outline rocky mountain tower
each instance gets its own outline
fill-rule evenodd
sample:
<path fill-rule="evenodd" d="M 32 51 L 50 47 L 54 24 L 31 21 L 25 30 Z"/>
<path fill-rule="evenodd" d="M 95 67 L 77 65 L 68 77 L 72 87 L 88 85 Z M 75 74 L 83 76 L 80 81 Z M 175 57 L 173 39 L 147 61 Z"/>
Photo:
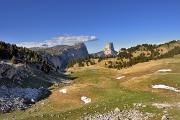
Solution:
<path fill-rule="evenodd" d="M 106 44 L 104 50 L 104 55 L 107 56 L 112 56 L 116 55 L 116 51 L 114 49 L 113 43 L 111 42 L 107 43 Z"/>

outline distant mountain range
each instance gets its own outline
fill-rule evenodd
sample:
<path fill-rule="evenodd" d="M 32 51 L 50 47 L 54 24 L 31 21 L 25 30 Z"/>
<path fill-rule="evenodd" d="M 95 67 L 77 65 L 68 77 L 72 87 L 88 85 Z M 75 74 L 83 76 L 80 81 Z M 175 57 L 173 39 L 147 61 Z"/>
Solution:
<path fill-rule="evenodd" d="M 113 43 L 107 43 L 105 47 L 102 51 L 89 55 L 88 51 L 85 44 L 83 43 L 76 44 L 71 46 L 67 45 L 60 45 L 52 47 L 36 47 L 28 49 L 27 48 L 19 47 L 15 46 L 17 45 L 12 45 L 4 42 L 0 42 L 0 59 L 5 59 L 9 60 L 14 56 L 22 62 L 39 63 L 40 63 L 44 60 L 46 60 L 52 64 L 53 64 L 56 69 L 63 70 L 65 69 L 70 61 L 78 60 L 78 59 L 90 57 L 97 57 L 102 58 L 111 57 L 115 57 L 119 59 L 128 59 L 128 61 L 133 59 L 140 61 L 139 59 L 146 59 L 148 60 L 163 57 L 173 56 L 174 52 L 178 52 L 180 45 L 180 40 L 174 40 L 167 43 L 162 44 L 158 45 L 144 44 L 135 46 L 135 47 L 126 48 L 122 48 L 118 51 L 114 51 Z"/>

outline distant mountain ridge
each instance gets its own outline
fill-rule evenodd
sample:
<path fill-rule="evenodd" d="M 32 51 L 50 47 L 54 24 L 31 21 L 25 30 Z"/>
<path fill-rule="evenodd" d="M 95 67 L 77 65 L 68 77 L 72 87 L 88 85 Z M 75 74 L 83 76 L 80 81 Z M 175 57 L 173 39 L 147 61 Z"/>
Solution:
<path fill-rule="evenodd" d="M 53 47 L 43 48 L 32 48 L 30 49 L 39 53 L 43 56 L 47 58 L 46 59 L 52 63 L 57 69 L 64 70 L 67 66 L 69 61 L 72 60 L 78 59 L 81 58 L 87 57 L 89 56 L 88 51 L 85 44 L 83 43 L 79 43 L 71 46 L 67 45 L 58 45 Z"/>
<path fill-rule="evenodd" d="M 81 43 L 69 46 L 70 45 L 59 45 L 52 47 L 36 47 L 28 49 L 26 48 L 20 47 L 2 42 L 0 42 L 0 58 L 3 59 L 7 59 L 9 60 L 14 56 L 23 62 L 32 62 L 30 63 L 37 62 L 43 62 L 41 61 L 46 60 L 51 63 L 52 63 L 55 68 L 61 70 L 63 70 L 68 66 L 69 62 L 80 59 L 82 60 L 83 58 L 96 57 L 100 58 L 113 57 L 121 60 L 121 62 L 126 62 L 126 64 L 133 64 L 138 62 L 136 61 L 145 61 L 174 55 L 174 51 L 178 53 L 180 45 L 180 40 L 174 40 L 169 42 L 162 44 L 157 45 L 147 44 L 138 45 L 133 47 L 127 48 L 122 48 L 118 51 L 114 51 L 113 43 L 108 43 L 102 51 L 89 55 L 86 45 L 83 43 Z"/>

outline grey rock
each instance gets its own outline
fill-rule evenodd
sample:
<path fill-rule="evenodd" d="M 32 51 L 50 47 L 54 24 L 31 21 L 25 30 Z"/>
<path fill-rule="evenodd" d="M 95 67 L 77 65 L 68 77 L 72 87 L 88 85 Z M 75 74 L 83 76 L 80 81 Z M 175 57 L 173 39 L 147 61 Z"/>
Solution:
<path fill-rule="evenodd" d="M 120 109 L 119 108 L 115 108 L 114 113 L 119 113 L 120 111 Z"/>
<path fill-rule="evenodd" d="M 169 120 L 169 117 L 167 115 L 163 115 L 161 119 L 162 120 Z"/>
<path fill-rule="evenodd" d="M 137 110 L 133 109 L 128 110 L 124 110 L 120 111 L 117 107 L 114 111 L 111 111 L 107 113 L 101 114 L 97 114 L 93 116 L 89 115 L 90 116 L 85 116 L 85 117 L 81 119 L 83 120 L 147 120 L 152 117 L 153 117 L 153 114 L 149 113 L 144 114 Z"/>
<path fill-rule="evenodd" d="M 23 64 L 19 65 L 13 65 L 5 63 L 0 63 L 0 85 L 15 84 L 21 84 L 22 82 L 25 78 L 29 77 L 30 73 L 31 74 L 30 70 L 26 68 Z"/>
<path fill-rule="evenodd" d="M 7 88 L 6 86 L 6 89 L 1 87 L 0 88 L 0 112 L 4 113 L 12 111 L 16 109 L 23 110 L 28 108 L 32 104 L 37 101 L 39 101 L 39 100 L 44 98 L 50 94 L 49 90 L 44 88 L 35 89 L 31 88 L 21 88 L 17 87 L 13 88 Z"/>
<path fill-rule="evenodd" d="M 108 43 L 107 42 L 103 50 L 99 52 L 91 54 L 92 56 L 97 57 L 108 57 L 117 56 L 117 51 L 114 50 L 114 47 L 112 42 Z"/>
<path fill-rule="evenodd" d="M 104 51 L 104 55 L 107 56 L 115 56 L 116 55 L 116 51 L 114 49 L 113 43 L 111 41 L 109 44 L 108 42 L 105 46 Z"/>

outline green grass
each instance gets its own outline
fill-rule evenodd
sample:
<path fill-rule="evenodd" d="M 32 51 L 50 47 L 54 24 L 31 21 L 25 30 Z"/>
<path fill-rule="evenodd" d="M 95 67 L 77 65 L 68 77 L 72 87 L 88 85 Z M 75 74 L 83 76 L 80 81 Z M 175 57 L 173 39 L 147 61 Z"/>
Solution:
<path fill-rule="evenodd" d="M 138 102 L 147 103 L 145 104 L 150 103 L 153 101 L 159 101 L 159 99 L 160 99 L 158 95 L 150 94 L 151 93 L 138 92 L 126 91 L 126 90 L 123 92 L 119 92 L 112 90 L 108 90 L 105 92 L 106 98 L 101 101 L 96 102 L 82 107 L 70 110 L 65 112 L 59 113 L 51 113 L 54 114 L 53 120 L 54 119 L 58 119 L 58 115 L 62 116 L 61 117 L 61 118 L 65 118 L 67 120 L 77 119 L 81 116 L 92 114 L 91 115 L 98 113 L 103 113 L 112 110 L 117 107 L 121 109 L 127 109 L 131 108 L 133 103 L 140 103 Z M 149 112 L 156 113 L 161 111 L 152 107 L 147 107 L 149 108 L 144 109 L 144 112 L 151 111 Z M 29 119 L 48 119 L 52 118 L 50 115 L 46 114 L 44 118 L 34 117 L 35 118 L 30 117 Z M 154 98 L 154 100 L 151 99 Z"/>
<path fill-rule="evenodd" d="M 136 77 L 135 74 L 128 76 L 128 80 L 124 80 L 124 81 L 113 79 L 121 73 L 110 69 L 104 69 L 100 68 L 96 69 L 91 69 L 89 68 L 75 72 L 72 76 L 77 77 L 74 81 L 72 85 L 79 85 L 80 89 L 77 91 L 86 95 L 86 93 L 96 99 L 92 99 L 92 103 L 86 105 L 82 104 L 76 105 L 69 103 L 60 104 L 62 103 L 56 103 L 48 98 L 46 101 L 46 106 L 41 107 L 41 102 L 37 103 L 36 105 L 29 109 L 25 111 L 17 111 L 7 114 L 1 114 L 0 119 L 7 118 L 11 118 L 15 115 L 17 119 L 36 120 L 50 120 L 48 119 L 57 120 L 73 120 L 78 119 L 83 116 L 96 114 L 97 113 L 103 113 L 112 110 L 117 107 L 121 109 L 128 109 L 133 107 L 133 103 L 141 103 L 148 106 L 147 107 L 138 109 L 143 112 L 149 112 L 157 114 L 152 120 L 156 120 L 160 119 L 163 113 L 163 109 L 158 109 L 150 105 L 153 103 L 176 102 L 180 101 L 180 97 L 179 94 L 171 91 L 163 90 L 157 90 L 157 92 L 152 92 L 151 84 L 164 84 L 175 87 L 180 88 L 180 74 L 179 76 L 180 68 L 179 69 L 180 61 L 180 56 L 175 56 L 177 57 L 171 59 L 172 61 L 166 66 L 161 66 L 164 67 L 170 68 L 173 70 L 172 73 L 162 74 L 153 73 L 146 78 L 142 76 L 137 77 L 134 81 L 136 81 L 130 86 L 125 86 L 122 84 L 130 80 L 130 78 Z M 169 114 L 173 117 L 174 120 L 179 120 L 180 116 L 178 113 L 180 112 L 179 110 L 174 108 L 174 109 L 169 110 Z M 30 113 L 30 111 L 35 109 L 35 107 L 39 109 Z M 60 88 L 56 88 L 53 92 Z M 133 89 L 137 87 L 140 89 Z M 149 87 L 147 90 L 143 89 Z M 47 105 L 53 106 L 52 108 Z M 81 85 L 87 85 L 82 87 Z M 42 84 L 47 84 L 45 83 L 39 83 Z"/>
<path fill-rule="evenodd" d="M 177 108 L 168 110 L 168 114 L 169 112 L 170 116 L 173 116 L 173 120 L 180 120 L 180 114 L 179 116 L 180 110 L 180 109 L 175 109 Z"/>

